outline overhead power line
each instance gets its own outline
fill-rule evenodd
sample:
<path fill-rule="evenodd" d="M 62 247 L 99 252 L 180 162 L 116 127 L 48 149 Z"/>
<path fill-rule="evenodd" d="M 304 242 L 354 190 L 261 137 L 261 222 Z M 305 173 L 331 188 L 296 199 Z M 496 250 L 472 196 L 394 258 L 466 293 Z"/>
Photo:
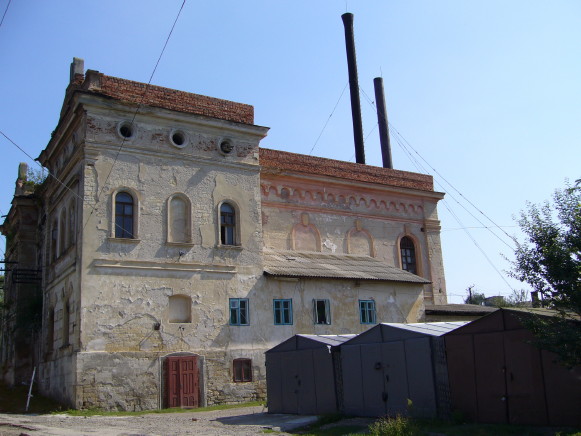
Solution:
<path fill-rule="evenodd" d="M 1 20 L 0 21 L 0 27 L 1 27 L 3 23 L 6 16 L 8 10 L 11 3 L 11 0 L 8 0 L 8 2 L 4 12 Z"/>
<path fill-rule="evenodd" d="M 142 106 L 150 86 L 151 82 L 161 60 L 177 22 L 185 5 L 186 0 L 183 1 L 164 44 L 164 45 L 142 95 L 141 100 L 134 113 L 130 124 L 133 125 L 135 118 Z M 0 134 L 7 140 L 17 148 L 31 160 L 39 166 L 41 170 L 48 172 L 48 177 L 52 177 L 54 179 L 62 186 L 73 194 L 83 204 L 85 203 L 85 199 L 72 190 L 60 179 L 56 175 L 45 168 L 20 146 L 0 129 Z M 93 206 L 83 227 L 84 228 L 87 224 L 97 205 L 99 204 L 100 198 L 105 188 L 107 182 L 112 172 L 114 166 L 117 161 L 126 140 L 124 137 L 117 152 L 115 159 L 111 167 L 95 203 Z M 6 16 L 6 10 L 4 14 Z"/>
<path fill-rule="evenodd" d="M 324 124 L 324 125 L 320 132 L 309 153 L 311 156 L 314 149 L 321 137 L 327 126 L 342 98 L 347 87 L 349 83 L 348 81 L 347 83 L 344 87 L 331 113 Z"/>

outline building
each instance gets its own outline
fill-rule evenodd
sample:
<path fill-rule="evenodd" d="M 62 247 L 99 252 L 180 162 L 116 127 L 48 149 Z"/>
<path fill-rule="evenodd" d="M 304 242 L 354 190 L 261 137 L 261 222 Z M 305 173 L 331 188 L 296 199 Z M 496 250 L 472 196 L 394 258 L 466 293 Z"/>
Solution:
<path fill-rule="evenodd" d="M 424 316 L 424 303 L 447 303 L 436 205 L 443 195 L 434 191 L 431 176 L 259 148 L 269 129 L 255 125 L 252 106 L 126 80 L 83 69 L 83 61 L 75 58 L 58 125 L 38 160 L 52 174 L 41 186 L 31 187 L 21 166 L 13 203 L 1 230 L 7 237 L 6 261 L 12 262 L 6 277 L 6 299 L 21 304 L 24 295 L 34 295 L 40 327 L 13 321 L 14 304 L 4 312 L 8 321 L 2 345 L 3 377 L 11 383 L 29 380 L 36 365 L 40 391 L 74 407 L 97 407 L 135 410 L 243 401 L 265 397 L 264 351 L 296 334 L 357 334 L 380 322 L 416 322 Z M 28 283 L 19 282 L 17 272 L 28 269 Z M 20 312 L 31 319 L 32 308 Z"/>

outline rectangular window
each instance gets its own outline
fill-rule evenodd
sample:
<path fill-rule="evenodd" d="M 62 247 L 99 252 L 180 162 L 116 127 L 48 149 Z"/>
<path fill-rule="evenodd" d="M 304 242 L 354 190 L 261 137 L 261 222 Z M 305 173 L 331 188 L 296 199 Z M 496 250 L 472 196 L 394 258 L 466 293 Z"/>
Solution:
<path fill-rule="evenodd" d="M 331 324 L 330 311 L 330 304 L 328 299 L 313 299 L 314 323 L 317 324 Z"/>
<path fill-rule="evenodd" d="M 274 317 L 274 325 L 292 325 L 293 322 L 292 317 L 292 299 L 273 299 Z"/>
<path fill-rule="evenodd" d="M 376 324 L 376 315 L 375 300 L 359 300 L 360 320 L 360 324 Z"/>
<path fill-rule="evenodd" d="M 242 298 L 230 298 L 230 325 L 249 325 L 249 304 L 248 299 Z"/>
<path fill-rule="evenodd" d="M 242 358 L 238 359 L 233 359 L 233 382 L 252 382 L 252 366 L 251 359 L 245 359 Z"/>

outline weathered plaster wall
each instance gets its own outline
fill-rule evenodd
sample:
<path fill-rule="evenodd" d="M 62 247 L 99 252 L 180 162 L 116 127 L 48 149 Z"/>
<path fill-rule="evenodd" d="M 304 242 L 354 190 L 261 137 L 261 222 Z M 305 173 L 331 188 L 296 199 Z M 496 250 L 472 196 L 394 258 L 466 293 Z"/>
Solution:
<path fill-rule="evenodd" d="M 446 302 L 446 291 L 436 203 L 441 198 L 441 194 L 431 192 L 381 186 L 371 186 L 360 183 L 339 182 L 332 179 L 310 178 L 274 173 L 271 169 L 261 174 L 263 236 L 265 247 L 278 250 L 291 250 L 302 245 L 301 238 L 306 239 L 297 228 L 320 238 L 320 242 L 314 251 L 340 254 L 345 253 L 365 254 L 383 260 L 389 265 L 401 267 L 399 240 L 404 236 L 410 236 L 415 242 L 418 267 L 418 275 L 433 282 L 425 287 L 425 297 L 429 302 L 435 297 L 438 304 Z M 366 237 L 369 241 L 367 253 L 363 242 Z M 305 215 L 310 229 L 304 225 Z"/>
<path fill-rule="evenodd" d="M 97 110 L 88 115 L 87 154 L 91 158 L 85 168 L 84 183 L 87 201 L 83 211 L 87 222 L 83 232 L 83 287 L 81 339 L 82 358 L 79 367 L 79 405 L 90 404 L 102 407 L 145 408 L 157 407 L 161 391 L 159 358 L 173 352 L 187 352 L 204 356 L 206 396 L 208 403 L 251 399 L 264 395 L 263 369 L 255 369 L 257 383 L 232 383 L 232 359 L 252 354 L 254 368 L 262 368 L 263 356 L 248 346 L 254 339 L 247 329 L 241 333 L 228 327 L 230 297 L 245 297 L 253 292 L 262 276 L 259 174 L 257 145 L 264 132 L 258 128 L 213 121 L 190 126 L 181 119 L 165 118 L 163 111 L 146 112 L 135 121 L 134 134 L 117 157 L 119 138 L 117 131 L 119 118 Z M 120 189 L 127 190 L 138 199 L 138 230 L 134 240 L 112 238 L 113 196 Z M 167 243 L 167 199 L 177 192 L 190 200 L 192 237 L 190 243 Z M 219 242 L 219 204 L 227 200 L 236 208 L 240 240 L 238 246 L 221 246 Z M 172 323 L 169 316 L 169 297 L 177 295 L 191 298 L 191 323 Z M 170 143 L 169 132 L 179 127 L 188 137 L 186 146 L 179 148 Z M 234 145 L 233 153 L 225 155 L 217 149 L 224 137 Z M 140 392 L 140 400 L 132 399 L 132 392 Z M 126 379 L 127 389 L 117 383 Z M 143 377 L 131 376 L 143 372 Z"/>

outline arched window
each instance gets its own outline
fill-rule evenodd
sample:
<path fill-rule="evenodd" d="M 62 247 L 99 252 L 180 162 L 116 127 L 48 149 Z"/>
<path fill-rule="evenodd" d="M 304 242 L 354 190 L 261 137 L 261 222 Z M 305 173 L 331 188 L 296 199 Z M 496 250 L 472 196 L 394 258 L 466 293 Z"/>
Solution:
<path fill-rule="evenodd" d="M 70 304 L 68 299 L 64 301 L 63 306 L 62 330 L 62 346 L 69 346 L 70 311 Z"/>
<path fill-rule="evenodd" d="M 53 352 L 54 340 L 54 308 L 51 307 L 49 310 L 48 315 L 47 325 L 46 348 L 47 353 Z"/>
<path fill-rule="evenodd" d="M 58 220 L 55 219 L 52 224 L 51 227 L 51 231 L 50 236 L 51 234 L 50 249 L 50 257 L 53 261 L 57 258 L 58 254 L 57 248 L 58 242 Z"/>
<path fill-rule="evenodd" d="M 134 239 L 134 199 L 128 192 L 119 192 L 115 197 L 115 231 L 114 233 L 116 238 L 125 238 Z"/>
<path fill-rule="evenodd" d="M 69 205 L 69 220 L 68 225 L 69 235 L 68 240 L 69 246 L 74 244 L 76 240 L 76 208 L 75 199 L 72 199 Z"/>
<path fill-rule="evenodd" d="M 168 242 L 189 243 L 191 242 L 191 222 L 190 218 L 191 214 L 190 209 L 190 203 L 187 198 L 180 194 L 176 194 L 169 199 L 168 204 Z"/>
<path fill-rule="evenodd" d="M 220 207 L 220 241 L 222 245 L 237 245 L 236 236 L 236 221 L 235 210 L 233 206 L 227 203 L 223 203 Z"/>
<path fill-rule="evenodd" d="M 400 249 L 402 269 L 411 273 L 417 274 L 416 252 L 414 243 L 411 237 L 405 236 L 400 240 Z"/>
<path fill-rule="evenodd" d="M 67 247 L 66 239 L 67 235 L 66 223 L 67 219 L 66 207 L 61 210 L 59 221 L 60 228 L 59 229 L 59 234 L 58 253 L 59 255 L 64 253 Z"/>
<path fill-rule="evenodd" d="M 191 323 L 191 308 L 192 302 L 190 297 L 185 295 L 175 295 L 169 297 L 169 323 Z"/>

